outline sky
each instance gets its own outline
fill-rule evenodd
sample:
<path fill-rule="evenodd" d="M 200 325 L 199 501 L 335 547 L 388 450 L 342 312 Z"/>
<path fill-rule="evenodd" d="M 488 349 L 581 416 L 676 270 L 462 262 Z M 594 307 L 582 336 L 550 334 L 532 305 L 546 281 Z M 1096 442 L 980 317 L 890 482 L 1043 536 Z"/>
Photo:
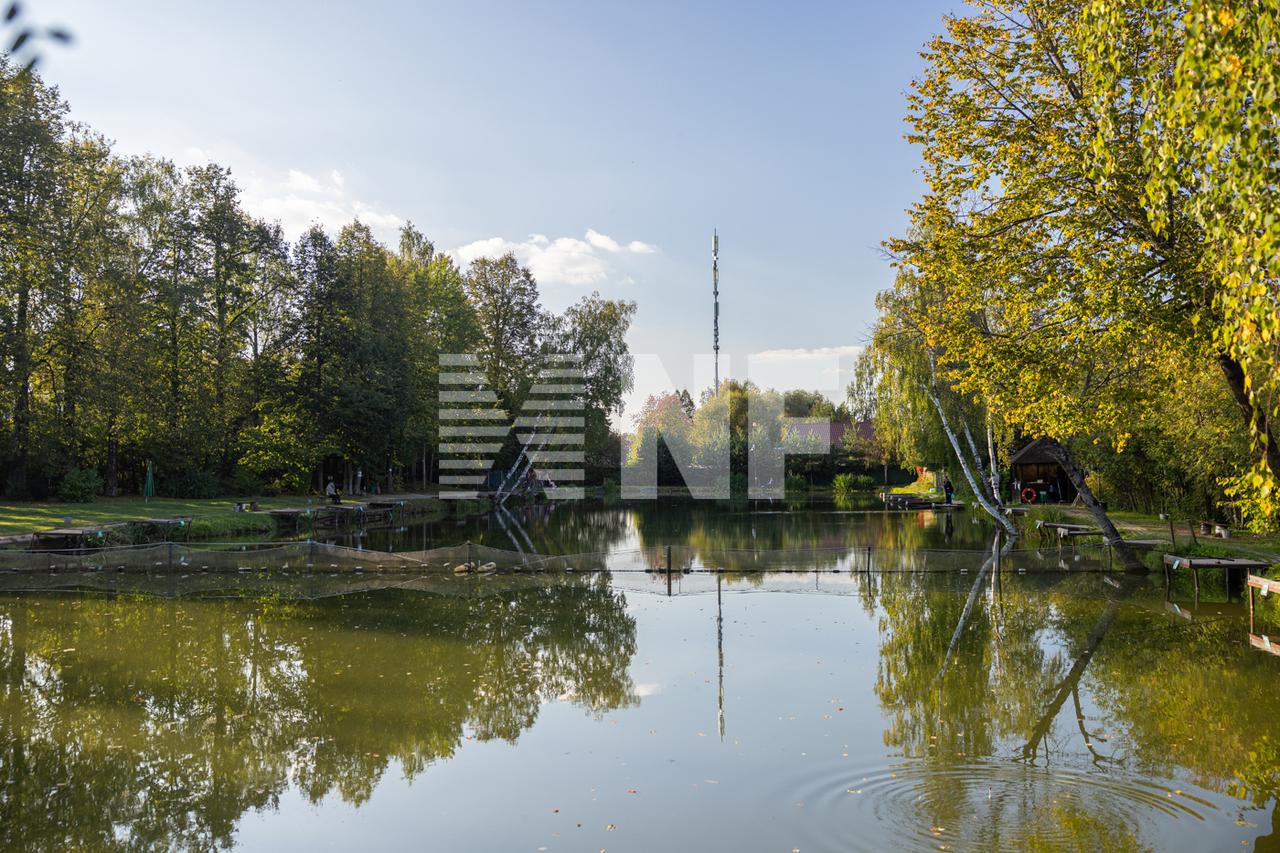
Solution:
<path fill-rule="evenodd" d="M 842 398 L 852 359 L 875 317 L 874 296 L 893 281 L 880 241 L 906 230 L 906 210 L 921 192 L 918 154 L 904 139 L 905 92 L 921 68 L 920 49 L 960 1 L 787 3 L 362 2 L 355 3 L 36 0 L 27 4 L 30 22 L 67 27 L 76 39 L 70 47 L 45 46 L 41 72 L 70 101 L 72 116 L 106 135 L 122 154 L 156 153 L 186 165 L 213 161 L 230 167 L 253 214 L 280 221 L 290 236 L 316 221 L 335 231 L 356 216 L 392 245 L 400 225 L 409 221 L 462 262 L 511 249 L 535 273 L 547 308 L 558 311 L 592 291 L 639 304 L 628 341 L 637 358 L 637 386 L 628 399 L 628 416 L 648 394 L 669 388 L 709 386 L 712 315 L 710 255 L 713 228 L 720 233 L 721 376 L 748 377 L 765 387 L 804 387 Z"/>

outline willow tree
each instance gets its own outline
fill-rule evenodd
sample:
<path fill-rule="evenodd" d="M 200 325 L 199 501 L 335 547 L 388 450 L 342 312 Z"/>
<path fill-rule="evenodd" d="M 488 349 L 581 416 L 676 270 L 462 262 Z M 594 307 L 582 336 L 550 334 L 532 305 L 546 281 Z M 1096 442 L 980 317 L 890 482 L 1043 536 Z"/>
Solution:
<path fill-rule="evenodd" d="M 1168 322 L 1137 322 L 1137 315 L 1160 316 L 1146 305 L 1145 265 L 1124 254 L 1101 254 L 1091 239 L 1079 240 L 1048 218 L 1026 223 L 1002 236 L 998 251 L 987 250 L 974 214 L 964 217 L 934 207 L 916 210 L 928 225 L 916 239 L 894 241 L 904 264 L 911 264 L 918 298 L 900 301 L 896 311 L 908 313 L 935 360 L 937 374 L 960 394 L 984 401 L 1003 421 L 1025 434 L 1048 438 L 1047 447 L 1060 464 L 1109 542 L 1122 548 L 1121 537 L 1088 484 L 1079 457 L 1080 448 L 1102 444 L 1120 452 L 1165 388 L 1170 367 L 1178 363 L 1179 342 L 1167 332 Z M 1132 555 L 1121 553 L 1129 567 L 1139 567 Z"/>
<path fill-rule="evenodd" d="M 1112 93 L 1105 121 L 1097 109 L 1096 48 L 1082 23 L 1088 3 L 1077 1 L 978 0 L 968 16 L 951 18 L 923 54 L 928 67 L 910 93 L 911 140 L 921 147 L 930 194 L 914 211 L 918 227 L 939 216 L 953 220 L 955 238 L 964 242 L 964 255 L 938 261 L 938 276 L 978 262 L 984 270 L 952 293 L 951 312 L 957 318 L 979 318 L 962 344 L 987 346 L 987 359 L 956 346 L 971 366 L 967 376 L 1014 406 L 999 406 L 1002 416 L 1036 434 L 1125 444 L 1125 422 L 1145 414 L 1142 386 L 1157 387 L 1168 354 L 1188 345 L 1216 361 L 1236 397 L 1246 392 L 1250 374 L 1199 319 L 1212 316 L 1221 282 L 1205 274 L 1206 237 L 1187 195 L 1167 196 L 1160 218 L 1153 216 L 1146 199 L 1150 160 L 1142 127 L 1154 105 L 1146 80 L 1173 76 L 1179 49 L 1158 22 L 1176 16 L 1177 4 L 1149 1 L 1150 16 L 1132 16 L 1134 34 L 1126 48 L 1111 55 L 1107 79 Z M 1063 394 L 1065 371 L 1087 381 L 1077 393 Z M 999 325 L 985 329 L 991 307 Z M 1271 428 L 1264 417 L 1257 425 L 1264 434 Z M 1018 338 L 1039 328 L 1034 341 Z"/>
<path fill-rule="evenodd" d="M 873 348 L 883 359 L 880 397 L 888 403 L 908 412 L 923 410 L 926 401 L 932 407 L 953 454 L 979 505 L 1013 537 L 1017 537 L 1017 528 L 1001 510 L 999 494 L 986 494 L 990 481 L 968 424 L 974 415 L 985 416 L 984 397 L 957 386 L 945 367 L 952 361 L 945 339 L 938 331 L 946 325 L 945 312 L 949 311 L 945 276 L 938 278 L 927 272 L 928 266 L 909 262 L 903 263 L 893 289 L 880 294 L 877 301 L 882 313 L 873 337 Z M 918 246 L 930 245 L 931 237 L 911 243 Z"/>
<path fill-rule="evenodd" d="M 1204 298 L 1189 307 L 1192 324 L 1219 361 L 1237 405 L 1248 422 L 1259 452 L 1256 468 L 1236 485 L 1236 491 L 1250 493 L 1260 514 L 1273 518 L 1280 513 L 1280 451 L 1273 422 L 1280 414 L 1280 172 L 1280 2 L 1272 0 L 1186 0 L 1176 3 L 1140 0 L 1119 4 L 1094 1 L 1081 21 L 1080 34 L 1089 82 L 1089 108 L 1098 117 L 1092 144 L 1104 153 L 1118 137 L 1133 138 L 1141 150 L 1141 169 L 1130 169 L 1108 157 L 1099 158 L 1099 173 L 1108 185 L 1123 183 L 1154 232 L 1156 247 L 1197 237 L 1198 272 L 1206 283 Z M 1163 61 L 1146 68 L 1132 63 L 1131 55 L 1157 49 Z"/>

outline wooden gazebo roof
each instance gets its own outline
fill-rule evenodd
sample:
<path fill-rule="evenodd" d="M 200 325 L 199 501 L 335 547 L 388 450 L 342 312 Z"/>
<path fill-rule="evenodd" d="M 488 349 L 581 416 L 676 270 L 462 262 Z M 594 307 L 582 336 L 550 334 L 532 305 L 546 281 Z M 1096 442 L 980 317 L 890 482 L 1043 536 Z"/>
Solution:
<path fill-rule="evenodd" d="M 1058 460 L 1049 454 L 1046 448 L 1048 441 L 1044 437 L 1035 439 L 1018 451 L 1010 460 L 1010 465 L 1025 464 L 1057 464 Z"/>

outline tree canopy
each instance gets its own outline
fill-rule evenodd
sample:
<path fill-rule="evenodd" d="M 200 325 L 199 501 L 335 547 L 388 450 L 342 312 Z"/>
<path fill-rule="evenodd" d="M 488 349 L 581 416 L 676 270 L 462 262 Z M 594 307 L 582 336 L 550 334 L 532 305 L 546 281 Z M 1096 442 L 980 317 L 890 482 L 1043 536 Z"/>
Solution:
<path fill-rule="evenodd" d="M 464 270 L 409 223 L 394 248 L 382 245 L 368 225 L 356 220 L 332 235 L 316 224 L 290 243 L 279 226 L 251 214 L 229 169 L 213 164 L 183 168 L 156 156 L 121 158 L 101 137 L 71 119 L 58 91 L 0 57 L 0 463 L 7 495 L 40 497 L 53 493 L 68 473 L 96 471 L 107 494 L 140 489 L 149 462 L 161 493 L 185 496 L 322 488 L 327 474 L 349 489 L 356 469 L 384 489 L 432 479 L 438 441 L 439 355 L 476 352 L 504 405 L 515 412 L 532 385 L 541 354 L 568 351 L 581 357 L 586 375 L 587 452 L 596 476 L 604 460 L 616 460 L 618 441 L 608 422 L 633 382 L 626 336 L 636 305 L 591 294 L 557 317 L 543 308 L 537 281 L 513 255 L 477 259 Z"/>

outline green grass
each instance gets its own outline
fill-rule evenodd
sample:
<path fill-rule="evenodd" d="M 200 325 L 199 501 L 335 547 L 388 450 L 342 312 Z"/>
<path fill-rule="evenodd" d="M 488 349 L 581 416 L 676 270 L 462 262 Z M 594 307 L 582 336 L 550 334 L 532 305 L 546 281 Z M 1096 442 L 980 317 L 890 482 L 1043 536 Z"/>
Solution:
<path fill-rule="evenodd" d="M 934 486 L 931 479 L 926 479 L 899 486 L 894 486 L 889 491 L 894 494 L 926 494 L 934 490 Z"/>
<path fill-rule="evenodd" d="M 90 503 L 24 502 L 19 501 L 0 503 L 0 535 L 13 535 L 68 526 L 67 518 L 71 519 L 70 526 L 89 526 L 145 518 L 167 518 L 188 516 L 193 519 L 189 534 L 193 539 L 234 533 L 269 532 L 275 527 L 268 515 L 235 512 L 236 499 L 226 498 L 204 500 L 184 499 L 123 497 L 119 498 L 100 498 Z M 261 509 L 306 505 L 308 500 L 305 496 L 257 498 Z"/>

